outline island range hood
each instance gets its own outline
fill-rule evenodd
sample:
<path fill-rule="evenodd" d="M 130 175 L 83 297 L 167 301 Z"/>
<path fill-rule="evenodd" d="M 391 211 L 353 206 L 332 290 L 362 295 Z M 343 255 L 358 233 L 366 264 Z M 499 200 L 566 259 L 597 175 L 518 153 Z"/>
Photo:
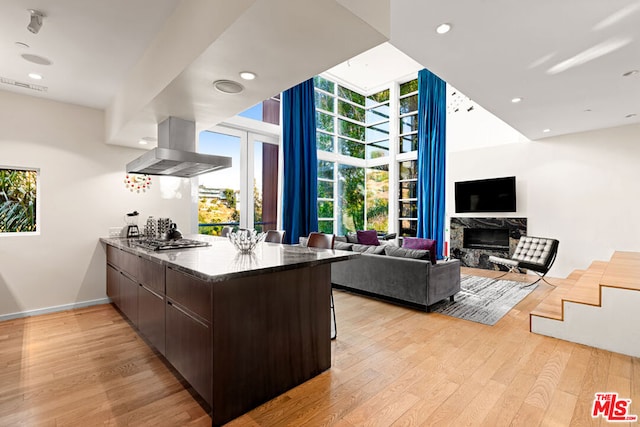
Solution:
<path fill-rule="evenodd" d="M 158 125 L 158 146 L 125 165 L 127 173 L 133 173 L 164 176 L 191 177 L 206 173 L 231 167 L 232 159 L 228 157 L 204 154 L 195 152 L 196 139 L 195 122 L 174 117 L 170 117 Z"/>

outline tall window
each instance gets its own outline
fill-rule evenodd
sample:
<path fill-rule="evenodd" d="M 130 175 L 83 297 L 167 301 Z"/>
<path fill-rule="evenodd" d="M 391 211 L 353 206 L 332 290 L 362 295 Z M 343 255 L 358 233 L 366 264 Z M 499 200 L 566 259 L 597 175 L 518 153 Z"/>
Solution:
<path fill-rule="evenodd" d="M 342 234 L 352 231 L 364 229 L 374 229 L 386 232 L 388 228 L 388 192 L 389 122 L 389 93 L 388 89 L 367 96 L 319 76 L 314 78 L 317 126 L 318 170 L 318 206 L 319 228 L 322 232 Z M 371 166 L 367 163 L 371 160 L 375 160 Z"/>
<path fill-rule="evenodd" d="M 277 203 L 277 141 L 274 137 L 253 132 L 219 126 L 210 131 L 202 131 L 199 137 L 198 152 L 232 157 L 232 167 L 199 176 L 199 196 L 198 213 L 199 233 L 219 235 L 224 226 L 251 228 L 261 231 L 278 228 L 275 214 L 269 214 L 269 206 L 275 207 Z"/>
<path fill-rule="evenodd" d="M 318 215 L 319 231 L 325 233 L 333 234 L 334 224 L 334 185 L 335 181 L 334 172 L 334 163 L 322 160 L 318 160 Z"/>
<path fill-rule="evenodd" d="M 415 236 L 417 232 L 417 198 L 416 194 L 417 174 L 418 117 L 418 81 L 415 79 L 399 85 L 398 116 L 398 157 L 398 232 L 400 236 Z"/>
<path fill-rule="evenodd" d="M 26 233 L 38 231 L 38 208 L 37 204 L 38 192 L 38 170 L 34 169 L 8 168 L 0 167 L 0 233 Z"/>
<path fill-rule="evenodd" d="M 399 163 L 399 175 L 398 179 L 399 187 L 399 229 L 399 236 L 415 236 L 417 232 L 417 197 L 416 193 L 417 179 L 417 160 L 408 160 Z"/>

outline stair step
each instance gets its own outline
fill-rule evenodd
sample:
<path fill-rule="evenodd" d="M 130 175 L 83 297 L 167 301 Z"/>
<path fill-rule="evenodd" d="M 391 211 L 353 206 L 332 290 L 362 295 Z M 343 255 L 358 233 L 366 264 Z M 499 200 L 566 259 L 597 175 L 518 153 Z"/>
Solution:
<path fill-rule="evenodd" d="M 569 301 L 595 305 L 600 305 L 600 280 L 607 266 L 608 262 L 598 261 L 594 261 L 587 270 L 576 270 L 563 280 L 557 280 L 552 283 L 558 286 L 543 300 L 539 304 L 530 314 L 533 316 L 545 317 L 557 320 L 563 320 L 564 312 L 564 305 L 563 301 Z"/>
<path fill-rule="evenodd" d="M 633 290 L 640 290 L 640 253 L 634 252 L 615 252 L 602 278 L 602 285 Z"/>
<path fill-rule="evenodd" d="M 601 296 L 600 289 L 601 280 L 604 273 L 608 266 L 608 262 L 600 261 L 594 261 L 580 278 L 573 286 L 567 296 L 566 301 L 599 306 L 601 305 L 600 296 Z"/>
<path fill-rule="evenodd" d="M 557 287 L 548 294 L 536 307 L 530 314 L 534 315 L 558 320 L 562 320 L 563 316 L 563 307 L 562 300 L 566 298 L 567 295 L 580 276 L 571 274 L 565 279 L 556 279 L 552 282 Z"/>
<path fill-rule="evenodd" d="M 585 272 L 587 270 L 575 270 L 566 278 L 569 280 L 577 281 Z"/>

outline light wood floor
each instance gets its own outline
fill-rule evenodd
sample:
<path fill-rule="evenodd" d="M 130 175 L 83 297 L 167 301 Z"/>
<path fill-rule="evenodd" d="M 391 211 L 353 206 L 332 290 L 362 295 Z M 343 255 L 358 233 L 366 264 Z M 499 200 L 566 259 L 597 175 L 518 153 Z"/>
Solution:
<path fill-rule="evenodd" d="M 429 314 L 334 290 L 338 321 L 338 338 L 333 344 L 332 369 L 231 422 L 232 426 L 332 425 L 341 426 L 483 425 L 488 426 L 514 425 L 531 426 L 605 425 L 604 421 L 591 419 L 591 407 L 595 392 L 616 391 L 623 397 L 632 399 L 631 412 L 640 415 L 640 359 L 529 333 L 529 313 L 552 288 L 542 284 L 493 327 L 435 314 Z M 173 371 L 146 345 L 109 304 L 78 310 L 0 323 L 0 426 L 86 426 L 101 425 L 124 426 L 210 426 L 210 418 Z M 465 270 L 466 274 L 491 275 L 485 270 Z"/>

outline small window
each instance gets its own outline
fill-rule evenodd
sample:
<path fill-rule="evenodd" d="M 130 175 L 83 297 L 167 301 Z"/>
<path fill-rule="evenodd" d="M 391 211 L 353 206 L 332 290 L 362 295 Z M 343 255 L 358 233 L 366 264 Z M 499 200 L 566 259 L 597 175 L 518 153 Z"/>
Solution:
<path fill-rule="evenodd" d="M 38 222 L 38 186 L 39 170 L 35 169 L 4 167 L 0 167 L 0 233 L 34 233 L 39 231 Z"/>

